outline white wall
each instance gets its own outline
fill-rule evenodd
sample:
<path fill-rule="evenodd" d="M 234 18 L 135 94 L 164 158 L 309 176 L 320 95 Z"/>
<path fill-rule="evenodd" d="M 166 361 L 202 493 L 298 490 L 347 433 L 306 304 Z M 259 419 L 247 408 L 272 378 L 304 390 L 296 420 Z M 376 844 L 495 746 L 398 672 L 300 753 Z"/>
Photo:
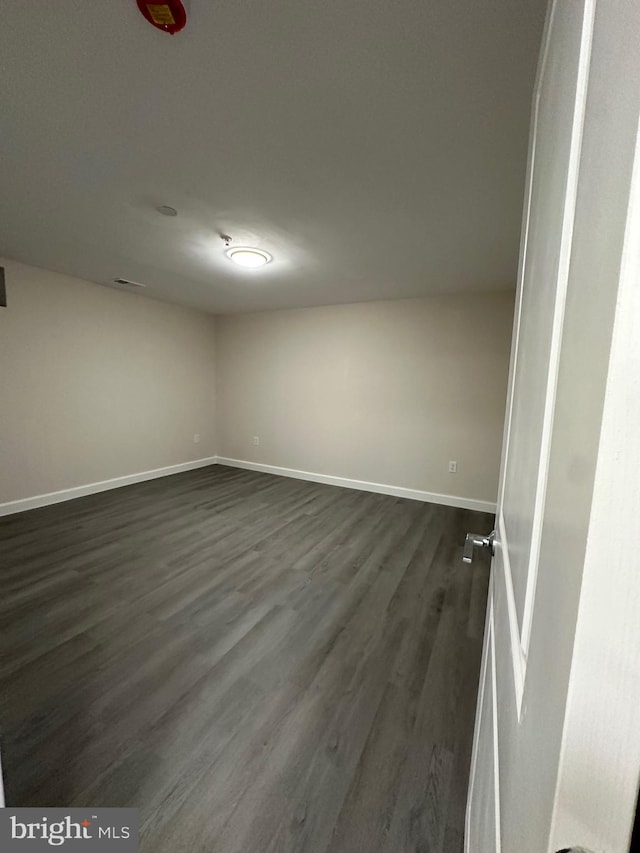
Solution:
<path fill-rule="evenodd" d="M 496 500 L 513 312 L 513 292 L 504 291 L 487 294 L 444 296 L 217 317 L 216 349 L 218 454 L 223 457 L 425 491 L 488 501 Z M 448 474 L 448 460 L 457 459 L 458 473 Z M 261 444 L 255 447 L 250 438 L 257 435 Z"/>
<path fill-rule="evenodd" d="M 0 504 L 218 455 L 251 462 L 476 500 L 495 501 L 513 307 L 512 292 L 436 297 L 217 317 L 10 261 L 1 261 L 6 270 L 9 307 L 0 310 Z M 458 474 L 448 474 L 448 459 L 458 460 Z M 259 447 L 250 442 L 253 435 L 261 437 Z"/>
<path fill-rule="evenodd" d="M 211 316 L 10 261 L 0 261 L 6 268 L 8 307 L 0 309 L 0 503 L 172 465 L 215 455 L 214 412 L 214 321 Z M 195 432 L 202 436 L 199 445 L 192 442 Z"/>

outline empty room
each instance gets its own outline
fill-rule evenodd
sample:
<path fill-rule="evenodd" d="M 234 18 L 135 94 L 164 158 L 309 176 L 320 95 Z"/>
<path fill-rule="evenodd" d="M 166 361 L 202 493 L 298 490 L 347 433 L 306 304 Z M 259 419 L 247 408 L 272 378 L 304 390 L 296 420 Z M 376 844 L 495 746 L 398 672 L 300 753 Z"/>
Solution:
<path fill-rule="evenodd" d="M 152 853 L 626 853 L 632 848 L 640 769 L 640 584 L 634 541 L 640 537 L 640 50 L 640 6 L 630 0 L 271 0 L 115 0 L 105 3 L 4 0 L 0 19 L 0 850 L 91 849 Z"/>

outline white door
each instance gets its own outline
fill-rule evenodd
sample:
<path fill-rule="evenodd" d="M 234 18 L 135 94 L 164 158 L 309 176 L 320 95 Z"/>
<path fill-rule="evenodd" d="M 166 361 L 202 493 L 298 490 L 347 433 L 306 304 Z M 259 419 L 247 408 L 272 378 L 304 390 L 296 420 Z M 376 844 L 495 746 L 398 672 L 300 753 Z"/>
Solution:
<path fill-rule="evenodd" d="M 633 538 L 640 536 L 640 208 L 638 121 L 640 114 L 640 2 L 636 0 L 552 0 L 549 6 L 534 95 L 520 265 L 493 560 L 467 810 L 465 848 L 468 853 L 546 853 L 577 845 L 603 853 L 627 853 L 634 813 L 640 762 L 640 555 Z"/>

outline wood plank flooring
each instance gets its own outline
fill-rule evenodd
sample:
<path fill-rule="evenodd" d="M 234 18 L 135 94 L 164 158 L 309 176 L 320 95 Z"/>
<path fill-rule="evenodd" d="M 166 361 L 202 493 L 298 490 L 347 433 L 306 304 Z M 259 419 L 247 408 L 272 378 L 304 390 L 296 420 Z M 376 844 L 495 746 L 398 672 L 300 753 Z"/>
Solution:
<path fill-rule="evenodd" d="M 462 564 L 461 547 L 466 531 L 490 531 L 494 519 L 488 515 L 218 466 L 214 466 L 0 519 L 1 568 L 0 581 L 0 727 L 7 803 L 14 806 L 63 805 L 132 806 L 140 808 L 141 849 L 150 853 L 392 853 L 459 853 L 463 848 L 463 825 L 488 579 L 488 561 Z"/>

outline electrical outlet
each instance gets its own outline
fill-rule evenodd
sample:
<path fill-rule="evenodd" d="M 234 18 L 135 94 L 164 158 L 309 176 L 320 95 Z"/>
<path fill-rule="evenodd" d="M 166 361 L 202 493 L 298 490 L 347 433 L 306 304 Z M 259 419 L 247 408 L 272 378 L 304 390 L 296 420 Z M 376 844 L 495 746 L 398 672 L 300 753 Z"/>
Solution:
<path fill-rule="evenodd" d="M 261 443 L 260 442 L 259 436 L 253 436 L 252 439 L 252 445 L 257 446 Z"/>
<path fill-rule="evenodd" d="M 200 434 L 194 434 L 193 438 L 193 442 L 197 445 L 200 441 Z"/>
<path fill-rule="evenodd" d="M 449 473 L 456 473 L 457 471 L 457 461 L 453 460 L 450 460 L 448 465 L 448 469 Z"/>

